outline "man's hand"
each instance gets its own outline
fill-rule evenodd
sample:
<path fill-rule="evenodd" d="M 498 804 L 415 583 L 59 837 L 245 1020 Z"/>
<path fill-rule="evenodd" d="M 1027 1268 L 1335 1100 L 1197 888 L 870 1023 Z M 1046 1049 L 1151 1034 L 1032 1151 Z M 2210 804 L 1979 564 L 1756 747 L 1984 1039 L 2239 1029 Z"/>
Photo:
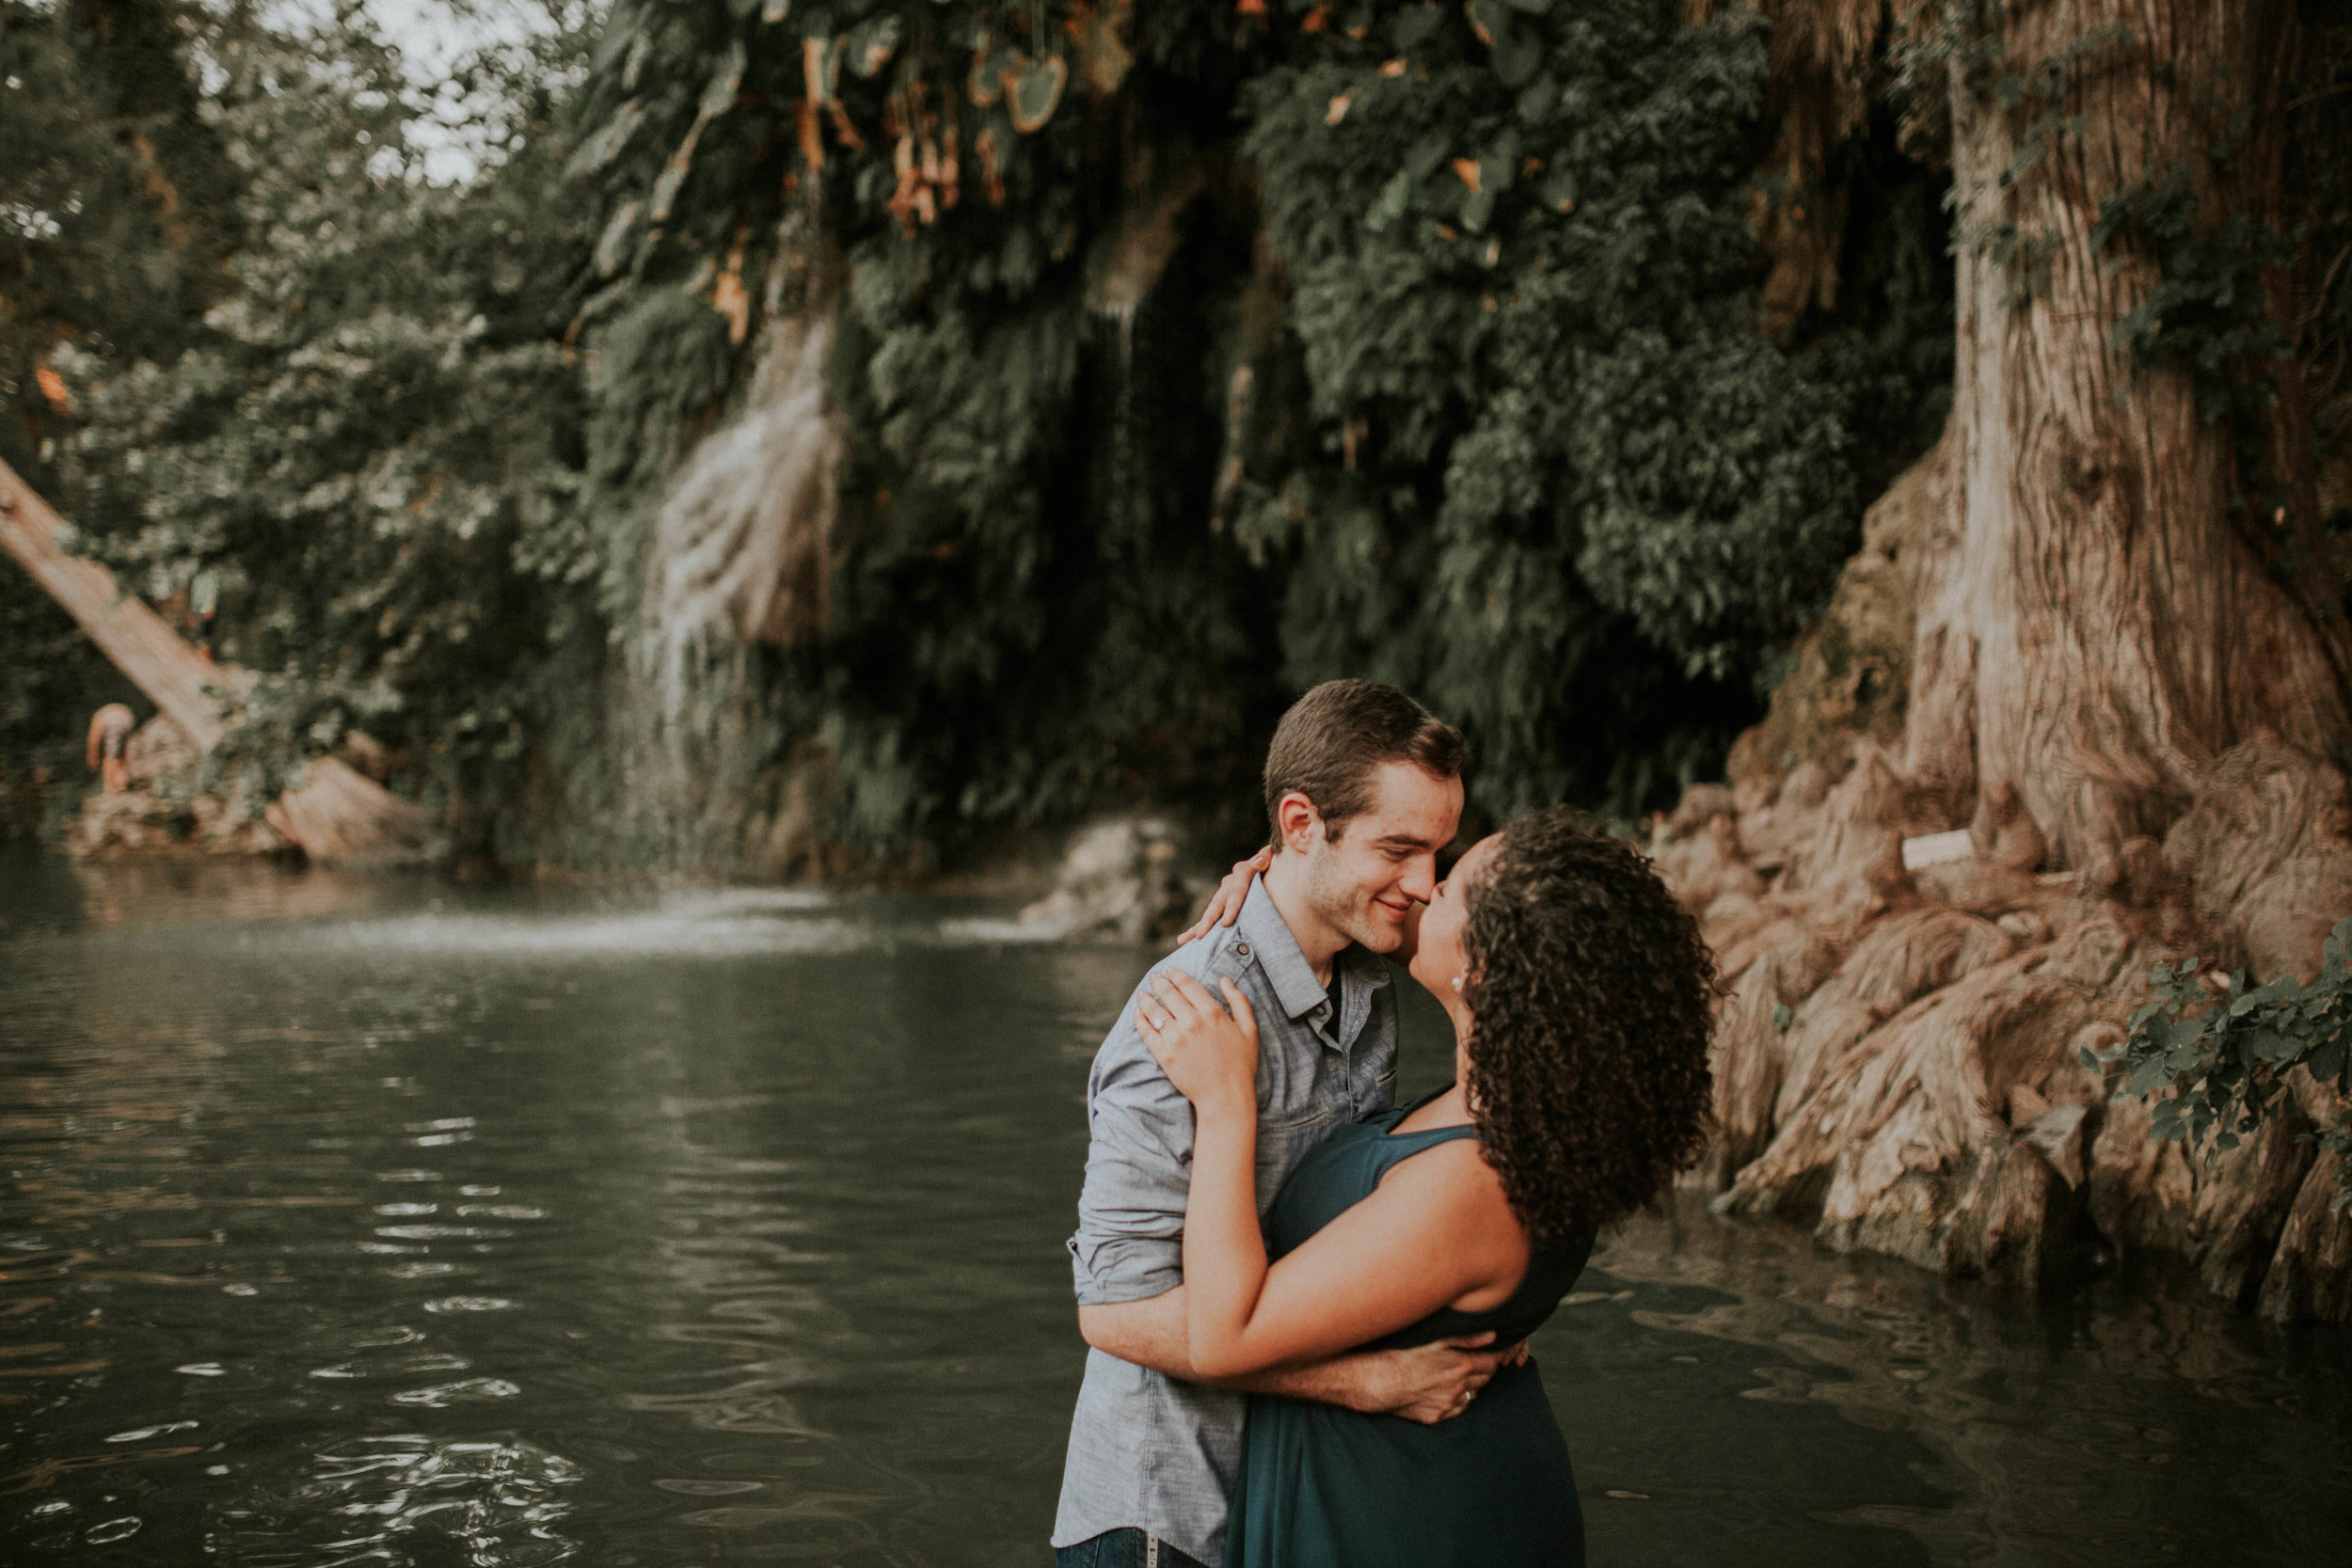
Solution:
<path fill-rule="evenodd" d="M 1487 1334 L 1440 1340 L 1407 1349 L 1368 1354 L 1349 1358 L 1363 1363 L 1362 1402 L 1350 1406 L 1368 1413 L 1392 1415 L 1428 1425 L 1462 1415 L 1501 1366 L 1523 1364 L 1527 1354 L 1524 1342 L 1490 1349 L 1493 1334 Z"/>

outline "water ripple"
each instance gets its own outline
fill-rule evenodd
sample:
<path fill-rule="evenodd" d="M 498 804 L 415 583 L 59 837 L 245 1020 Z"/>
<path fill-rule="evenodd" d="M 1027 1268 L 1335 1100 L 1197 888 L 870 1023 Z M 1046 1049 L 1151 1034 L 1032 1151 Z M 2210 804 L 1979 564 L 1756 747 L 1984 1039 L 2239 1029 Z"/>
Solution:
<path fill-rule="evenodd" d="M 1079 1365 L 1062 1242 L 1086 1147 L 1078 1102 L 1093 1046 L 1146 959 L 1130 949 L 1020 947 L 965 920 L 979 906 L 739 892 L 612 898 L 379 879 L 340 904 L 326 883 L 287 877 L 224 905 L 220 877 L 89 879 L 64 866 L 65 914 L 10 923 L 25 882 L 0 867 L 0 1557 L 11 1568 L 664 1565 L 784 1557 L 843 1568 L 1042 1561 Z M 2343 1338 L 2294 1336 L 2119 1286 L 2032 1312 L 1978 1298 L 1907 1267 L 1822 1257 L 1808 1238 L 1666 1219 L 1629 1226 L 1535 1345 L 1584 1485 L 1596 1562 L 1717 1561 L 1730 1540 L 1751 1568 L 1903 1568 L 1941 1561 L 2298 1563 L 2336 1560 L 2352 1530 Z M 1406 1090 L 1434 1086 L 1447 1055 L 1410 1043 Z"/>
<path fill-rule="evenodd" d="M 330 1568 L 348 1563 L 419 1565 L 459 1560 L 473 1568 L 539 1568 L 571 1560 L 578 1544 L 557 1528 L 574 1506 L 564 1492 L 585 1478 L 581 1466 L 527 1440 L 453 1441 L 406 1433 L 350 1439 L 311 1456 L 299 1481 L 281 1490 L 256 1490 L 220 1508 L 217 1516 L 218 1557 L 246 1568 Z"/>

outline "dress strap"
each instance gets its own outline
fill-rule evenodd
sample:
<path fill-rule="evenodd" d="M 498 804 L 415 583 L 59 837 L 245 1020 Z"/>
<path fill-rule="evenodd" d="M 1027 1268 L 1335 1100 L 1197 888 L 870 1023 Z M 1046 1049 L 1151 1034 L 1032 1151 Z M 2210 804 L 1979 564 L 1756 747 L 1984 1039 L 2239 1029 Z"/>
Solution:
<path fill-rule="evenodd" d="M 1390 1132 L 1370 1142 L 1366 1193 L 1390 1171 L 1413 1157 L 1451 1141 L 1475 1136 L 1476 1129 L 1471 1125 L 1459 1125 L 1406 1132 Z"/>
<path fill-rule="evenodd" d="M 1387 1144 L 1406 1146 L 1409 1153 L 1447 1141 L 1476 1136 L 1477 1129 L 1474 1124 L 1459 1124 L 1407 1132 L 1391 1131 L 1383 1136 Z"/>

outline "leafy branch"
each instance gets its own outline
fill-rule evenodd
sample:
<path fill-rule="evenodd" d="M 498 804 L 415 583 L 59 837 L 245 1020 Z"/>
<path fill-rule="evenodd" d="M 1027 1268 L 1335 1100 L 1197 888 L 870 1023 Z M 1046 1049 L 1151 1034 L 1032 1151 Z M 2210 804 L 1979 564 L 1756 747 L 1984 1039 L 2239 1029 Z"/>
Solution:
<path fill-rule="evenodd" d="M 2133 1013 L 2126 1041 L 2103 1053 L 2081 1053 L 2092 1071 L 2119 1062 L 2128 1070 L 2122 1092 L 2145 1098 L 2165 1094 L 2152 1104 L 2153 1130 L 2159 1138 L 2197 1146 L 2210 1141 L 2210 1155 L 2233 1149 L 2277 1114 L 2291 1072 L 2297 1067 L 2336 1090 L 2340 1104 L 2332 1126 L 2298 1136 L 2343 1157 L 2352 1152 L 2352 917 L 2338 923 L 2323 948 L 2323 969 L 2308 986 L 2287 975 L 2255 988 L 2241 969 L 2223 981 L 2217 973 L 2201 973 L 2201 958 L 2157 967 L 2149 976 L 2155 998 Z M 2341 1172 L 2331 1212 L 2352 1207 L 2352 1162 Z"/>

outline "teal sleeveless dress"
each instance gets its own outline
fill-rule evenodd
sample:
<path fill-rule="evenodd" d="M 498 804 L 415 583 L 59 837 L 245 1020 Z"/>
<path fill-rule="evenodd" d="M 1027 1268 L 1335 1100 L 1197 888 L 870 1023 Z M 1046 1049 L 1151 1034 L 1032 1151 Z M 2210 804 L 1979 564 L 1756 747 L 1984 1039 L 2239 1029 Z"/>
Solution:
<path fill-rule="evenodd" d="M 1252 1396 L 1227 1537 L 1227 1568 L 1577 1568 L 1584 1561 L 1582 1520 L 1567 1449 L 1532 1362 L 1500 1370 L 1464 1414 L 1433 1426 L 1275 1396 Z M 1390 1167 L 1438 1144 L 1476 1134 L 1469 1125 L 1398 1134 L 1391 1131 L 1415 1108 L 1406 1106 L 1344 1128 L 1308 1155 L 1281 1189 L 1263 1225 L 1269 1258 L 1278 1259 L 1373 1191 Z M 1594 1243 L 1590 1233 L 1536 1252 L 1514 1294 L 1494 1309 L 1466 1313 L 1448 1307 L 1363 1348 L 1401 1347 L 1493 1330 L 1500 1344 L 1523 1338 L 1549 1319 L 1580 1275 Z"/>

